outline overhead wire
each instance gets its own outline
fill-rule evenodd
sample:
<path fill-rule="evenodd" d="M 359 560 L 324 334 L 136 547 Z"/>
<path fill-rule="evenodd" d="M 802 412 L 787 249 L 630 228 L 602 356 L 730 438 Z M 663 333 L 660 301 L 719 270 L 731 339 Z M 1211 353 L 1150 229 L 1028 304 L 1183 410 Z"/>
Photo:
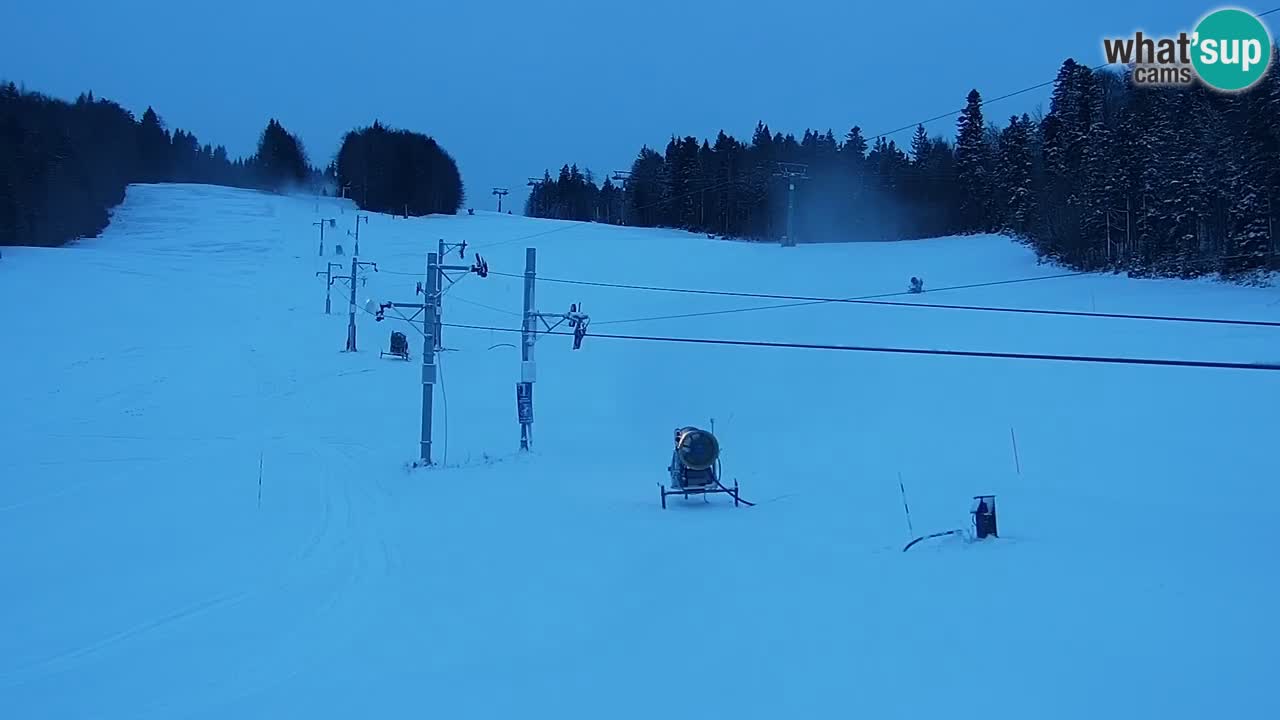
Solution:
<path fill-rule="evenodd" d="M 522 317 L 522 313 L 503 309 L 498 307 L 482 303 L 462 297 L 456 296 L 452 296 L 450 300 L 478 307 L 495 312 L 513 317 Z"/>
<path fill-rule="evenodd" d="M 567 221 L 566 225 L 518 237 L 501 240 L 477 246 L 477 249 L 484 249 L 521 241 L 534 239 L 575 228 L 585 227 L 589 223 Z M 868 140 L 884 138 L 913 129 L 918 126 L 960 115 L 965 109 L 961 108 L 868 136 Z M 632 209 L 633 213 L 654 208 L 701 193 L 726 187 L 737 182 L 737 178 L 662 199 L 656 202 Z M 1056 78 L 983 100 L 978 104 L 982 107 L 1053 85 L 1056 82 Z M 1259 18 L 1280 12 L 1280 6 L 1254 15 Z M 1091 71 L 1097 71 L 1112 64 L 1104 62 L 1091 67 Z"/>
<path fill-rule="evenodd" d="M 735 314 L 768 310 L 815 306 L 835 302 L 849 303 L 874 300 L 884 298 L 911 295 L 906 291 L 893 292 L 838 299 L 813 299 L 753 306 L 642 317 L 596 321 L 595 326 L 625 324 Z M 929 292 L 938 292 L 971 289 L 1075 277 L 1091 274 L 1086 272 L 1069 273 L 951 286 L 934 289 Z"/>
<path fill-rule="evenodd" d="M 1280 322 L 1182 316 L 1168 316 L 942 304 L 934 303 L 883 302 L 883 298 L 914 294 L 907 291 L 847 298 L 826 298 L 773 294 L 623 284 L 553 278 L 537 278 L 545 282 L 661 292 L 793 300 L 789 303 L 660 316 L 596 322 L 596 326 L 716 315 L 822 304 L 841 303 L 1063 316 L 1273 327 L 1280 326 Z M 627 340 L 721 345 L 950 356 L 1143 365 L 1216 368 L 1280 370 L 1280 364 L 1222 362 L 1100 356 L 1079 356 L 1030 353 L 1014 353 L 841 345 L 591 333 L 593 337 Z M 1106 271 L 1093 271 L 939 288 L 929 292 L 938 292 L 1097 274 Z M 548 230 L 477 246 L 482 249 L 545 236 L 587 225 L 571 222 Z M 704 187 L 633 209 L 638 211 L 655 208 L 673 201 L 733 184 L 736 179 Z M 960 114 L 963 108 L 869 136 L 877 139 Z M 984 106 L 1053 85 L 1057 78 L 981 101 Z M 517 329 L 460 324 L 442 323 L 448 327 L 496 332 L 523 332 Z M 461 298 L 454 299 L 517 317 L 516 313 Z M 1254 15 L 1264 17 L 1280 11 L 1278 7 Z M 384 270 L 389 274 L 418 276 L 422 274 Z M 499 276 L 522 277 L 514 274 L 489 271 Z M 1091 68 L 1096 71 L 1111 64 L 1103 63 Z M 545 334 L 570 335 L 562 332 L 550 332 Z"/>
<path fill-rule="evenodd" d="M 629 323 L 726 314 L 821 304 L 848 304 L 1055 316 L 1154 321 L 1265 327 L 1280 327 L 1280 321 L 1125 313 L 950 304 L 926 302 L 896 302 L 882 299 L 920 294 L 906 291 L 851 297 L 827 297 L 660 286 L 557 278 L 538 277 L 538 281 L 592 287 L 685 294 L 785 300 L 796 301 L 783 304 L 756 306 L 643 318 L 599 321 L 596 325 Z M 933 293 L 1092 275 L 1099 273 L 1084 271 L 937 288 L 929 291 Z M 491 271 L 494 274 L 515 277 L 517 275 Z"/>
<path fill-rule="evenodd" d="M 1109 356 L 1067 355 L 1058 354 L 890 347 L 752 340 L 591 333 L 592 338 L 688 344 L 768 348 L 938 356 L 1052 361 L 1104 364 L 1258 370 L 1280 371 L 1280 363 L 1252 363 Z M 445 323 L 445 327 L 483 331 L 517 333 L 524 332 L 523 328 L 510 328 L 454 323 Z M 539 334 L 571 336 L 571 332 L 545 331 Z"/>
<path fill-rule="evenodd" d="M 882 138 L 912 129 L 918 126 L 960 115 L 965 110 L 962 108 L 935 116 L 926 120 L 896 128 L 876 135 L 869 136 L 869 139 L 875 139 Z M 1057 78 L 988 99 L 982 100 L 979 105 L 984 106 L 1053 85 Z M 1280 6 L 1254 15 L 1260 18 L 1280 11 Z M 1111 65 L 1111 63 L 1104 62 L 1089 68 L 1095 72 Z"/>

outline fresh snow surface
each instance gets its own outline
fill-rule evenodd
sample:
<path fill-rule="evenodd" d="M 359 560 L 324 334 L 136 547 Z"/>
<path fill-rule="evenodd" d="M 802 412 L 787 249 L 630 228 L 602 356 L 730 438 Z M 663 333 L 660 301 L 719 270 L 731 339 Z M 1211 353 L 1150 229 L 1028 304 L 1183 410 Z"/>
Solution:
<path fill-rule="evenodd" d="M 419 452 L 421 334 L 403 322 L 358 313 L 359 352 L 344 353 L 348 291 L 335 285 L 332 315 L 324 315 L 324 262 L 350 263 L 354 207 L 338 202 L 199 186 L 133 186 L 103 236 L 63 249 L 6 248 L 0 266 L 3 348 L 0 362 L 0 718 L 1084 718 L 1280 718 L 1276 447 L 1280 373 L 659 343 L 587 337 L 580 352 L 562 335 L 538 340 L 533 453 L 519 454 L 515 399 L 519 334 L 446 328 L 435 407 L 437 469 L 408 469 Z M 444 322 L 518 329 L 522 280 L 525 248 L 537 245 L 539 277 L 826 296 L 900 292 L 914 274 L 932 288 L 1062 273 L 1000 236 L 784 248 L 679 233 L 478 214 L 408 219 L 373 214 L 360 231 L 364 271 L 357 298 L 414 302 L 416 277 L 439 237 L 480 250 L 494 274 L 465 277 L 444 295 Z M 538 282 L 537 309 L 557 313 L 580 301 L 598 333 L 1278 363 L 1277 329 L 821 304 L 647 322 L 618 321 L 779 303 Z M 1280 291 L 1218 284 L 1089 276 L 926 294 L 919 301 L 1280 320 Z M 658 505 L 676 427 L 715 421 L 725 472 L 757 506 L 737 508 L 724 496 Z M 1002 538 L 972 543 L 953 536 L 912 547 L 898 478 L 901 474 L 916 535 L 967 526 L 972 495 L 996 493 Z M 325 244 L 343 243 L 345 256 L 318 258 L 317 216 L 338 218 Z M 409 335 L 413 362 L 379 358 L 393 329 Z"/>

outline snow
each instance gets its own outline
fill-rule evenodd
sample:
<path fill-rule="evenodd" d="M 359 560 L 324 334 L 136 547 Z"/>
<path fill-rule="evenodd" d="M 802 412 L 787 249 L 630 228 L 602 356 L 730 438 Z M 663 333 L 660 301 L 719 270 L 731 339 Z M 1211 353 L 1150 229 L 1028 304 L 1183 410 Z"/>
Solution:
<path fill-rule="evenodd" d="M 345 353 L 347 290 L 335 285 L 332 315 L 324 315 L 324 262 L 317 254 L 317 216 L 338 217 L 325 249 L 354 226 L 352 205 L 205 186 L 133 186 L 103 236 L 63 249 L 8 248 L 0 262 L 0 302 L 5 307 L 0 387 L 6 410 L 0 452 L 0 718 L 551 717 L 1086 717 L 1280 717 L 1277 553 L 1276 412 L 1280 375 L 1262 371 L 1149 367 L 676 344 L 592 337 L 575 353 L 567 336 L 538 341 L 533 453 L 517 453 L 518 334 L 446 327 L 435 413 L 437 469 L 407 469 L 418 453 L 421 335 L 401 322 L 358 313 L 359 353 Z M 441 238 L 480 250 L 493 274 L 465 277 L 444 296 L 445 323 L 519 328 L 521 279 L 526 245 L 537 245 L 539 277 L 826 296 L 902 292 L 913 274 L 927 283 L 920 301 L 1280 320 L 1280 291 L 1210 283 L 1087 276 L 946 292 L 941 287 L 1062 273 L 1000 236 L 784 248 L 661 231 L 478 214 L 406 219 L 373 214 L 361 233 L 362 259 L 378 263 L 357 298 L 411 302 L 426 252 Z M 641 323 L 621 320 L 781 303 L 538 282 L 537 308 L 557 313 L 580 301 L 596 333 L 1260 362 L 1280 358 L 1275 329 L 827 304 Z M 727 476 L 757 508 L 736 508 L 723 496 L 658 505 L 675 427 L 714 421 Z M 996 493 L 1002 537 L 976 543 L 949 536 L 912 547 L 897 479 L 902 474 L 916 535 L 967 526 L 972 495 Z M 409 335 L 412 362 L 379 358 L 393 329 Z"/>

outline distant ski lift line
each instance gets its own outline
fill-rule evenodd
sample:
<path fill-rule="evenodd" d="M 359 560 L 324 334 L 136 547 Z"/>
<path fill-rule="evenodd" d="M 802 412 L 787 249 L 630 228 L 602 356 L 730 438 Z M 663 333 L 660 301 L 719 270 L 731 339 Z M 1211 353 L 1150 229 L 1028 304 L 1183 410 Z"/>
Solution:
<path fill-rule="evenodd" d="M 857 304 L 900 307 L 909 307 L 1055 316 L 1193 323 L 1261 327 L 1280 327 L 1280 321 L 1251 320 L 1186 316 L 1171 316 L 1080 311 L 906 302 L 889 302 L 881 299 L 910 295 L 906 292 L 895 292 L 844 298 L 836 298 L 691 288 L 680 288 L 558 278 L 538 278 L 543 282 L 632 290 L 718 296 L 787 300 L 794 301 L 787 303 L 684 313 L 668 315 L 598 321 L 596 326 L 700 317 L 825 304 Z M 936 288 L 933 293 L 1103 274 L 1107 271 L 1083 271 Z M 522 275 L 490 270 L 493 275 L 521 279 Z M 384 273 L 399 275 L 419 275 L 412 273 L 383 270 Z M 495 311 L 506 312 L 489 306 L 482 306 Z M 1208 260 L 1219 260 L 1231 258 L 1209 258 Z"/>
<path fill-rule="evenodd" d="M 725 339 L 607 334 L 593 333 L 588 336 L 593 338 L 708 345 L 877 353 L 1001 359 L 1032 360 L 1106 364 L 1223 369 L 1280 371 L 1280 363 L 1253 363 L 1105 356 L 1083 356 L 1050 354 L 890 347 Z M 444 323 L 445 327 L 480 331 L 520 333 L 523 329 L 465 324 Z M 571 336 L 573 334 L 559 331 L 543 331 L 538 334 Z"/>
<path fill-rule="evenodd" d="M 959 115 L 964 109 L 958 109 L 931 118 L 906 125 L 876 135 L 866 136 L 870 140 L 886 137 L 915 128 L 917 126 Z M 1052 85 L 1056 80 L 1056 76 L 1054 79 L 1004 94 L 993 98 L 982 100 L 980 106 L 984 107 L 989 104 L 1010 98 Z M 1253 13 L 1255 17 L 1261 18 L 1280 11 L 1280 6 L 1260 13 Z M 1097 71 L 1110 65 L 1105 62 L 1092 67 L 1091 71 Z"/>
<path fill-rule="evenodd" d="M 841 298 L 654 286 L 555 278 L 537 278 L 541 282 L 546 282 L 630 290 L 797 301 L 804 305 L 835 303 L 956 310 L 1056 316 L 1099 318 L 1266 327 L 1280 327 L 1280 321 L 1253 320 L 1097 312 L 932 303 L 886 301 L 878 298 L 899 296 L 909 294 L 904 292 L 857 297 Z M 1092 272 L 1078 272 L 941 288 L 930 291 L 937 292 L 1043 280 L 1075 277 L 1097 274 Z M 713 311 L 714 315 L 794 306 L 789 304 Z M 491 271 L 495 275 L 510 277 L 522 277 L 514 274 Z M 603 321 L 599 324 L 641 321 L 633 320 Z"/>
<path fill-rule="evenodd" d="M 964 109 L 958 109 L 952 111 L 873 135 L 865 136 L 869 140 L 888 137 L 914 128 L 918 126 L 959 115 Z M 730 185 L 739 180 L 736 179 L 703 187 L 681 194 L 669 197 L 653 203 L 632 209 L 638 211 L 649 209 L 681 199 Z M 570 224 L 523 236 L 496 241 L 477 248 L 484 249 L 513 242 L 517 242 L 544 236 L 586 225 L 587 223 L 570 222 Z M 981 107 L 1052 85 L 1056 78 L 981 101 Z M 1260 13 L 1254 13 L 1255 17 L 1261 18 L 1280 11 L 1280 6 Z M 1109 63 L 1102 63 L 1090 68 L 1094 71 L 1107 67 Z M 1273 68 L 1272 72 L 1278 71 Z"/>

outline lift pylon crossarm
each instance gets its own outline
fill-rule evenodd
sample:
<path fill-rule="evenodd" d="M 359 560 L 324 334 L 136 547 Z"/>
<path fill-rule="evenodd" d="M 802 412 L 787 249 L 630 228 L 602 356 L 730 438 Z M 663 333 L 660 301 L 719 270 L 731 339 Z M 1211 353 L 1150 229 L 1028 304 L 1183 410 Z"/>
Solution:
<path fill-rule="evenodd" d="M 455 249 L 459 251 L 459 255 L 460 259 L 465 259 L 466 241 L 463 241 L 459 243 L 449 243 L 441 239 L 440 242 L 444 252 L 440 255 L 442 257 L 446 254 L 451 252 Z M 447 266 L 440 266 L 442 270 Z"/>
<path fill-rule="evenodd" d="M 482 259 L 477 255 L 477 262 L 470 265 L 439 265 L 438 268 L 441 278 L 448 281 L 450 285 L 455 284 L 460 281 L 462 276 L 452 276 L 447 273 L 451 272 L 458 273 L 473 273 L 481 277 L 487 277 L 488 273 L 488 267 L 487 262 Z M 421 294 L 423 289 L 420 281 L 418 287 L 417 294 Z"/>
<path fill-rule="evenodd" d="M 544 328 L 544 333 L 552 333 L 560 326 L 566 323 L 574 330 L 574 349 L 580 349 L 582 340 L 586 333 L 586 329 L 590 320 L 589 315 L 580 311 L 581 304 L 573 304 L 568 312 L 562 313 L 548 313 L 530 312 L 529 316 L 541 322 Z M 539 333 L 535 332 L 531 342 L 537 343 Z M 549 320 L 555 320 L 554 324 Z"/>
<path fill-rule="evenodd" d="M 474 273 L 483 277 L 488 275 L 488 266 L 487 261 L 477 254 L 475 262 L 470 265 L 439 265 L 438 269 L 442 271 L 452 271 Z"/>
<path fill-rule="evenodd" d="M 568 314 L 532 313 L 532 316 L 541 321 L 544 327 L 544 331 L 548 333 L 553 331 L 562 324 L 568 321 Z M 550 319 L 554 319 L 557 321 L 553 324 L 549 322 Z"/>
<path fill-rule="evenodd" d="M 423 311 L 421 302 L 410 303 L 398 302 L 388 302 L 380 305 L 386 309 L 414 309 L 415 312 L 409 316 L 400 315 L 400 318 L 410 322 L 415 322 Z"/>
<path fill-rule="evenodd" d="M 395 310 L 396 319 L 407 322 L 416 328 L 422 322 L 419 318 L 423 311 L 422 302 L 411 303 L 397 302 L 393 301 L 377 303 L 377 310 L 371 309 L 373 304 L 372 299 L 366 306 L 366 311 L 373 314 L 376 321 L 380 322 L 386 319 L 385 310 Z M 407 316 L 399 310 L 405 308 L 412 308 L 415 312 Z M 420 328 L 418 332 L 424 332 Z"/>

